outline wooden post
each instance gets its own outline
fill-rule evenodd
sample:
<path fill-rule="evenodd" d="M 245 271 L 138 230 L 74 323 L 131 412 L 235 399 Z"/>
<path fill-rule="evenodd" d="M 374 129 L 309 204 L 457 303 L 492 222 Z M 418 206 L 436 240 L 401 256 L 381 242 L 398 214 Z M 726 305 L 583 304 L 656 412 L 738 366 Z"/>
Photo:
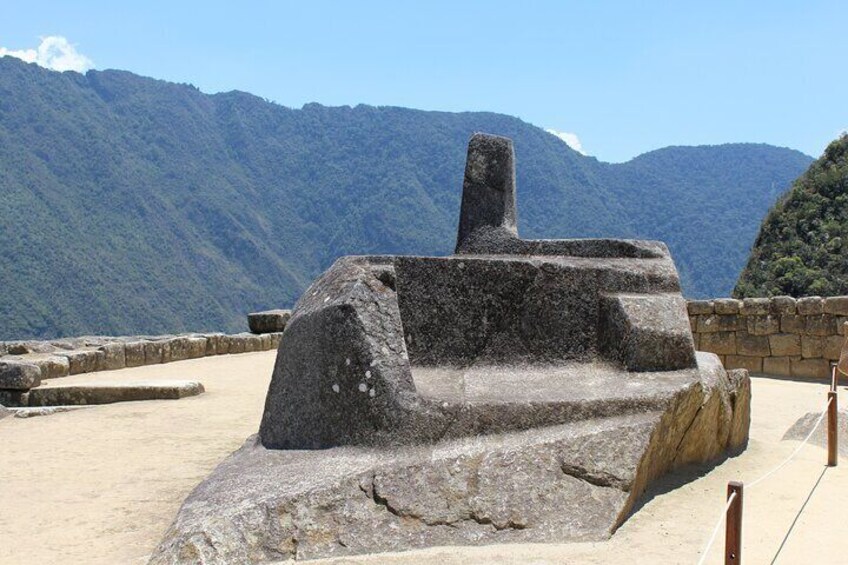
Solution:
<path fill-rule="evenodd" d="M 743 497 L 743 483 L 736 481 L 729 481 L 727 489 L 728 500 L 734 494 L 736 495 L 729 507 L 727 512 L 726 521 L 725 552 L 725 565 L 739 565 L 741 561 L 742 523 Z"/>
<path fill-rule="evenodd" d="M 835 363 L 831 363 L 832 373 L 831 391 L 836 391 L 838 386 L 839 380 L 837 366 Z"/>
<path fill-rule="evenodd" d="M 828 466 L 837 466 L 838 458 L 837 413 L 837 392 L 833 390 L 828 393 L 828 401 L 827 436 L 828 458 Z"/>

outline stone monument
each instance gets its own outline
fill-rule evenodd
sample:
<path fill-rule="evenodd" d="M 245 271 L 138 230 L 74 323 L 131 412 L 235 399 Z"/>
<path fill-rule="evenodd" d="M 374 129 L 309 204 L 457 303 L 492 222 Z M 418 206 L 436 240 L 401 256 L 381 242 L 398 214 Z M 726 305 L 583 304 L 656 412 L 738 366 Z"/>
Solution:
<path fill-rule="evenodd" d="M 751 388 L 745 370 L 726 372 L 715 354 L 696 353 L 676 270 L 666 246 L 660 242 L 599 239 L 523 241 L 517 234 L 514 151 L 510 139 L 476 133 L 469 143 L 455 255 L 448 257 L 381 256 L 343 257 L 312 284 L 298 301 L 283 334 L 259 432 L 190 494 L 151 562 L 259 562 L 398 550 L 437 545 L 599 540 L 613 534 L 652 480 L 681 465 L 713 461 L 747 445 Z"/>

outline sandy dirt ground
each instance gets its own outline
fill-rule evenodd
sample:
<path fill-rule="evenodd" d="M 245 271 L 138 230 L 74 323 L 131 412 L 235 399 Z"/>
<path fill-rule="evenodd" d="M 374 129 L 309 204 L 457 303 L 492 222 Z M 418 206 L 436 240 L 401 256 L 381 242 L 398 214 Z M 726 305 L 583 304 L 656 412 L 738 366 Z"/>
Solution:
<path fill-rule="evenodd" d="M 0 563 L 144 563 L 190 490 L 257 428 L 274 359 L 274 351 L 202 359 L 70 377 L 61 383 L 153 379 L 195 379 L 204 383 L 206 394 L 177 401 L 153 401 L 117 404 L 29 419 L 5 418 L 0 427 Z M 746 452 L 711 469 L 688 470 L 667 477 L 646 497 L 645 501 L 608 542 L 587 544 L 502 545 L 477 548 L 438 548 L 398 554 L 385 554 L 333 560 L 334 563 L 421 563 L 438 565 L 487 562 L 534 564 L 696 563 L 723 507 L 727 480 L 753 481 L 783 461 L 799 444 L 780 437 L 799 416 L 824 409 L 826 384 L 754 378 L 751 441 Z M 744 563 L 848 563 L 848 460 L 841 459 L 839 468 L 825 468 L 825 450 L 810 444 L 779 472 L 744 494 L 743 553 Z M 722 563 L 723 531 L 706 562 Z M 840 388 L 842 404 L 848 403 L 848 388 Z"/>

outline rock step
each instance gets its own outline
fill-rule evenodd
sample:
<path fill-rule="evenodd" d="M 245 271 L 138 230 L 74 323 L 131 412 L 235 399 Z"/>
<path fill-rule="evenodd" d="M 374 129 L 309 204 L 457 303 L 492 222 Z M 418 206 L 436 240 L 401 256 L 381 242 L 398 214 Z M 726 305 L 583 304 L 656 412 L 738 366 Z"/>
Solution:
<path fill-rule="evenodd" d="M 116 383 L 101 383 L 45 386 L 30 390 L 28 398 L 28 406 L 32 407 L 41 406 L 71 406 L 105 404 L 129 401 L 166 399 L 177 399 L 197 395 L 204 392 L 204 387 L 198 381 L 147 381 Z"/>
<path fill-rule="evenodd" d="M 509 367 L 479 366 L 466 369 L 455 369 L 440 367 L 412 367 L 412 374 L 416 390 L 422 399 L 454 415 L 440 439 L 470 435 L 510 432 L 537 426 L 549 426 L 590 419 L 665 410 L 674 399 L 699 381 L 699 373 L 688 369 L 658 373 L 640 373 L 624 372 L 611 363 L 572 363 L 557 365 Z M 712 365 L 705 358 L 702 362 L 702 371 L 719 371 L 721 367 Z M 348 393 L 360 394 L 357 389 Z"/>

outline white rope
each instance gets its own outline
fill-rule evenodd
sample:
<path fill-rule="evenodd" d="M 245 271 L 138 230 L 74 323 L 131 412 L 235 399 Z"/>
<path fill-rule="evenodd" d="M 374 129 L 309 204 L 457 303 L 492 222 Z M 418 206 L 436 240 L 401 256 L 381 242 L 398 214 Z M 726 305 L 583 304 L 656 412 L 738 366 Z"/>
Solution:
<path fill-rule="evenodd" d="M 711 536 L 703 551 L 697 565 L 703 565 L 720 529 L 726 517 L 726 515 L 731 505 L 737 496 L 737 492 L 734 492 L 728 497 L 726 505 L 720 516 L 720 517 L 714 528 Z"/>
<path fill-rule="evenodd" d="M 782 468 L 792 460 L 808 442 L 821 423 L 829 408 L 832 399 L 829 398 L 825 408 L 817 420 L 811 431 L 789 457 L 777 466 L 756 480 L 746 485 L 748 489 L 752 488 Z M 733 492 L 728 499 L 725 507 L 721 515 L 712 532 L 711 536 L 700 557 L 697 565 L 703 565 L 721 527 L 724 522 L 727 513 L 737 493 Z"/>
<path fill-rule="evenodd" d="M 829 408 L 832 399 L 828 399 L 826 407 L 817 420 L 811 431 L 801 443 L 793 452 L 789 457 L 776 467 L 756 480 L 746 485 L 748 489 L 752 488 L 779 470 L 791 461 L 800 451 L 806 444 L 821 423 Z"/>

